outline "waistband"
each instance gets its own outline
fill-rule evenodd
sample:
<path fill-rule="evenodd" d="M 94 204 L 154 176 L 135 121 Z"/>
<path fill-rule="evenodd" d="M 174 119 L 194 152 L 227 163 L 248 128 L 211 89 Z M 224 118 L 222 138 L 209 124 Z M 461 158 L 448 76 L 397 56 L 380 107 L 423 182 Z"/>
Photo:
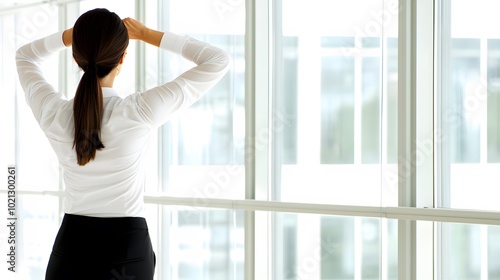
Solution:
<path fill-rule="evenodd" d="M 69 226 L 74 229 L 80 228 L 85 229 L 91 229 L 93 228 L 102 230 L 108 228 L 116 230 L 125 229 L 148 229 L 146 219 L 142 217 L 94 217 L 71 214 L 65 213 L 62 223 L 61 227 Z"/>

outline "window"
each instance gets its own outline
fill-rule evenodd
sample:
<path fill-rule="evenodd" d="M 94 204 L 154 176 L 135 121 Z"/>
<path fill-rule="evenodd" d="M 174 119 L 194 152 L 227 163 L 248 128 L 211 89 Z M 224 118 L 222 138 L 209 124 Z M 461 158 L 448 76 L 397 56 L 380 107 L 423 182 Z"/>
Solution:
<path fill-rule="evenodd" d="M 351 1 L 345 2 L 317 1 L 313 4 L 305 1 L 278 1 L 274 23 L 274 50 L 273 97 L 274 152 L 273 156 L 274 200 L 333 204 L 366 205 L 376 206 L 397 201 L 397 192 L 386 192 L 387 185 L 381 174 L 390 169 L 396 168 L 397 127 L 396 122 L 397 104 L 397 12 L 392 14 L 387 5 L 388 1 Z M 382 13 L 387 18 L 382 24 L 378 20 Z M 364 192 L 366 196 L 359 196 L 358 192 Z"/>
<path fill-rule="evenodd" d="M 150 22 L 153 26 L 179 34 L 185 34 L 227 50 L 232 56 L 233 64 L 228 74 L 208 93 L 192 106 L 174 117 L 159 129 L 157 148 L 153 148 L 152 162 L 158 161 L 158 183 L 148 185 L 148 192 L 192 198 L 194 208 L 177 209 L 163 205 L 157 215 L 148 217 L 159 222 L 158 229 L 157 254 L 159 261 L 157 273 L 158 279 L 238 279 L 244 278 L 243 263 L 244 256 L 243 211 L 210 210 L 199 207 L 207 206 L 208 198 L 244 199 L 244 164 L 244 84 L 245 66 L 244 38 L 245 22 L 243 1 L 239 4 L 233 4 L 226 9 L 217 5 L 213 2 L 201 0 L 193 1 L 173 1 L 148 1 L 145 6 L 146 14 L 151 13 L 158 18 L 157 22 Z M 158 52 L 150 47 L 146 53 L 147 65 L 146 72 L 149 84 L 153 85 L 169 80 L 193 66 L 180 57 L 164 52 Z"/>
<path fill-rule="evenodd" d="M 161 169 L 161 178 L 160 189 L 153 191 L 160 191 L 168 195 L 194 197 L 201 201 L 206 198 L 225 198 L 242 199 L 244 195 L 244 180 L 245 176 L 244 163 L 244 94 L 245 58 L 244 45 L 245 19 L 243 2 L 221 7 L 214 2 L 206 1 L 179 1 L 157 2 L 161 11 L 159 23 L 160 29 L 167 30 L 180 34 L 187 34 L 200 40 L 208 42 L 228 51 L 232 55 L 233 65 L 227 75 L 207 94 L 191 107 L 176 116 L 160 129 L 159 158 Z M 166 81 L 193 66 L 177 56 L 173 56 L 166 52 L 159 52 L 158 81 Z M 146 7 L 146 11 L 154 11 L 151 0 Z M 193 11 L 193 5 L 198 6 Z"/>
<path fill-rule="evenodd" d="M 157 257 L 156 279 L 406 279 L 413 273 L 417 279 L 500 279 L 500 237 L 497 192 L 500 134 L 498 127 L 500 44 L 496 12 L 500 4 L 487 0 L 427 0 L 409 1 L 387 0 L 315 1 L 295 0 L 252 1 L 226 0 L 68 1 L 55 4 L 35 0 L 0 4 L 0 80 L 4 94 L 0 94 L 0 164 L 16 164 L 19 173 L 18 190 L 18 278 L 34 279 L 43 278 L 52 243 L 63 215 L 63 185 L 56 157 L 28 109 L 16 79 L 13 55 L 18 46 L 73 24 L 79 14 L 96 7 L 105 7 L 123 17 L 134 17 L 154 28 L 191 36 L 228 50 L 234 63 L 222 81 L 193 106 L 174 116 L 153 135 L 149 153 L 146 193 L 146 216 Z M 116 83 L 119 93 L 126 95 L 164 83 L 193 66 L 180 57 L 139 42 L 130 42 L 124 69 Z M 58 66 L 58 71 L 46 71 L 49 81 L 72 98 L 81 73 L 67 51 L 51 58 L 45 67 Z M 5 231 L 0 230 L 0 251 L 6 251 Z M 0 269 L 0 279 L 9 279 L 5 269 Z M 6 199 L 0 197 L 0 209 L 6 209 Z"/>
<path fill-rule="evenodd" d="M 190 207 L 175 207 L 169 206 L 147 205 L 148 219 L 151 235 L 157 258 L 157 268 L 156 275 L 157 279 L 177 279 L 181 280 L 200 279 L 244 279 L 243 265 L 244 261 L 244 237 L 243 230 L 244 218 L 243 211 L 237 211 L 226 209 L 194 209 Z M 160 221 L 157 225 L 150 221 Z"/>
<path fill-rule="evenodd" d="M 398 279 L 397 270 L 398 263 L 397 252 L 397 221 L 377 218 L 344 217 L 307 214 L 276 213 L 273 217 L 274 229 L 275 234 L 273 252 L 274 260 L 272 274 L 272 279 Z"/>
<path fill-rule="evenodd" d="M 470 209 L 499 210 L 499 206 L 493 198 L 498 194 L 495 182 L 498 177 L 496 170 L 498 143 L 497 111 L 496 82 L 498 78 L 497 64 L 498 60 L 498 34 L 491 22 L 483 19 L 495 19 L 494 15 L 488 13 L 484 14 L 475 9 L 470 9 L 471 2 L 467 1 L 443 1 L 443 8 L 440 17 L 443 27 L 442 37 L 440 43 L 442 57 L 438 60 L 441 77 L 440 83 L 442 96 L 438 107 L 442 119 L 439 129 L 443 130 L 443 139 L 440 150 L 442 164 L 441 168 L 442 178 L 440 183 L 443 193 L 441 200 L 441 206 L 446 207 Z M 497 3 L 481 2 L 482 7 L 486 10 L 497 8 Z M 467 16 L 472 21 L 465 26 L 462 19 Z M 472 30 L 483 30 L 476 33 Z"/>
<path fill-rule="evenodd" d="M 442 35 L 438 42 L 438 51 L 442 54 L 438 61 L 439 84 L 437 109 L 441 118 L 438 128 L 442 133 L 442 140 L 439 146 L 440 173 L 438 207 L 500 211 L 496 198 L 499 193 L 497 186 L 498 178 L 498 111 L 499 113 L 497 90 L 498 73 L 499 34 L 495 26 L 497 18 L 491 11 L 500 7 L 498 3 L 485 1 L 473 2 L 463 1 L 442 1 L 438 16 L 442 29 Z M 494 260 L 500 238 L 497 228 L 492 226 L 443 223 L 439 225 L 442 256 L 440 264 L 442 278 L 454 278 L 471 279 L 475 278 L 494 279 L 498 277 L 499 266 Z"/>
<path fill-rule="evenodd" d="M 273 65 L 272 120 L 273 130 L 271 199 L 276 201 L 379 206 L 397 204 L 397 191 L 390 191 L 390 184 L 383 179 L 383 174 L 397 168 L 397 124 L 392 116 L 397 115 L 397 33 L 397 13 L 391 14 L 387 6 L 388 1 L 274 1 L 273 8 Z M 381 279 L 397 279 L 397 268 L 397 251 L 389 251 L 397 247 L 397 221 L 359 218 L 285 214 L 278 213 L 272 216 L 273 227 L 274 259 L 273 279 Z M 384 23 L 376 21 L 381 13 L 388 17 Z M 397 178 L 392 183 L 396 185 L 392 190 L 397 190 Z M 321 249 L 321 253 L 313 252 L 316 247 Z M 386 259 L 373 256 L 393 256 Z"/>

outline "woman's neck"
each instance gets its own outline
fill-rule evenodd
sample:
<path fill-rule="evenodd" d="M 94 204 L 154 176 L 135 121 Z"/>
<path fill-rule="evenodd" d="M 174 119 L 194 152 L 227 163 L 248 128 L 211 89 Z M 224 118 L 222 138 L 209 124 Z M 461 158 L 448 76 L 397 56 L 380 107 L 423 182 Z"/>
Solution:
<path fill-rule="evenodd" d="M 108 75 L 100 79 L 100 86 L 103 87 L 107 87 L 112 88 L 117 74 L 116 70 L 112 70 Z"/>

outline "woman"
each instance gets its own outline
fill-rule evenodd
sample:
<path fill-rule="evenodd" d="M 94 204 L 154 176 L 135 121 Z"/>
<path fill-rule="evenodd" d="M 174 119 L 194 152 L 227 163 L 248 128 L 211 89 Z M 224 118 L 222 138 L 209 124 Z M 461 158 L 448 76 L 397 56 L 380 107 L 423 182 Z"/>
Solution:
<path fill-rule="evenodd" d="M 164 123 L 176 112 L 191 105 L 224 76 L 228 69 L 230 58 L 224 51 L 189 37 L 149 29 L 139 22 L 129 18 L 122 20 L 115 14 L 105 9 L 96 9 L 87 12 L 79 17 L 73 28 L 57 33 L 24 46 L 17 51 L 16 58 L 19 77 L 27 102 L 54 150 L 64 171 L 65 193 L 65 214 L 54 244 L 46 273 L 46 279 L 154 279 L 155 258 L 143 213 L 143 193 L 146 170 L 145 157 L 151 133 Z M 172 81 L 157 87 L 121 98 L 112 87 L 125 59 L 129 39 L 137 39 L 183 56 L 197 65 Z M 73 56 L 77 64 L 84 72 L 73 100 L 67 100 L 45 80 L 39 64 L 44 58 L 72 45 Z"/>

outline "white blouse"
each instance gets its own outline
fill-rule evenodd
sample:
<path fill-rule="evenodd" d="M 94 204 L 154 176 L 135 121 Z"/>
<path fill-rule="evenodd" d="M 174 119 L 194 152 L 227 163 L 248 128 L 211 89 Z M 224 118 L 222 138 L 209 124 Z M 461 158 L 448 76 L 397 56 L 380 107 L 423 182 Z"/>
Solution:
<path fill-rule="evenodd" d="M 172 114 L 191 105 L 218 82 L 228 70 L 231 59 L 225 51 L 187 36 L 180 36 L 165 31 L 159 48 L 179 54 L 197 65 L 170 82 L 143 92 L 139 92 L 122 99 L 113 88 L 102 88 L 104 100 L 104 111 L 100 138 L 106 148 L 96 152 L 96 157 L 84 166 L 77 165 L 76 153 L 73 147 L 74 134 L 73 113 L 73 100 L 67 100 L 46 81 L 39 66 L 45 58 L 65 48 L 62 39 L 62 31 L 21 47 L 16 54 L 17 68 L 21 85 L 25 92 L 26 101 L 53 148 L 64 171 L 65 193 L 65 213 L 97 217 L 143 217 L 143 195 L 147 163 L 146 158 L 146 151 L 152 132 L 167 121 Z"/>

